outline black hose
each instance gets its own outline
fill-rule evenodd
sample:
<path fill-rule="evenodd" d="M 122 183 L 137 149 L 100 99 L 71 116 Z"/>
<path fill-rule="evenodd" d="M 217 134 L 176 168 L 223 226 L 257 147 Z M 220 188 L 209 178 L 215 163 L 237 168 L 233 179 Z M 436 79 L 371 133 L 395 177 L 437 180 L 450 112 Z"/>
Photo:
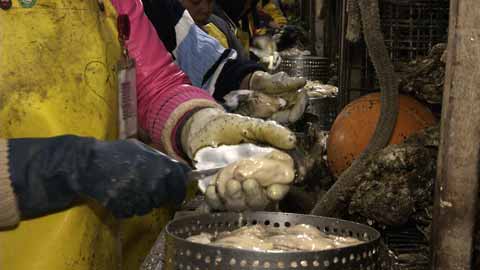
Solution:
<path fill-rule="evenodd" d="M 374 134 L 367 147 L 348 169 L 341 174 L 335 183 L 315 206 L 311 213 L 315 215 L 328 216 L 336 216 L 341 213 L 344 208 L 348 206 L 351 196 L 358 185 L 356 176 L 363 172 L 365 169 L 366 162 L 371 154 L 383 149 L 389 142 L 392 134 L 396 125 L 398 113 L 398 81 L 386 47 L 381 29 L 380 21 L 378 0 L 355 0 L 360 8 L 364 36 L 369 53 L 380 83 L 381 91 L 381 113 Z"/>

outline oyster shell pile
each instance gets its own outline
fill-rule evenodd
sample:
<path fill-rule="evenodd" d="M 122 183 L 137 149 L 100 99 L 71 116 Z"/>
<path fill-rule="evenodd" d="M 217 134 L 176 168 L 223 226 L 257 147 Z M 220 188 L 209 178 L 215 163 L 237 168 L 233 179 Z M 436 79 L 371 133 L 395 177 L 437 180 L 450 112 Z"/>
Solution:
<path fill-rule="evenodd" d="M 189 241 L 202 244 L 208 244 L 216 246 L 249 250 L 267 252 L 305 251 L 316 251 L 339 248 L 359 244 L 364 242 L 355 238 L 331 235 L 327 235 L 311 225 L 300 224 L 295 226 L 286 228 L 276 228 L 260 225 L 246 226 L 230 232 L 224 232 L 216 234 L 203 233 L 187 238 Z"/>
<path fill-rule="evenodd" d="M 372 221 L 378 225 L 403 225 L 411 219 L 428 241 L 431 235 L 431 231 L 433 207 L 433 188 L 436 172 L 436 161 L 440 139 L 440 126 L 435 126 L 424 130 L 408 138 L 404 143 L 397 145 L 392 145 L 382 150 L 374 157 L 370 161 L 368 170 L 359 176 L 364 181 L 356 190 L 349 208 L 350 214 L 359 216 L 365 220 Z M 477 228 L 474 241 L 474 269 L 480 269 L 480 228 Z M 425 250 L 422 254 L 412 253 L 410 258 L 403 257 L 402 262 L 409 265 L 415 265 L 418 259 L 414 256 L 428 255 L 430 250 Z M 477 215 L 477 224 L 480 224 L 480 209 Z"/>
<path fill-rule="evenodd" d="M 391 145 L 381 150 L 368 161 L 367 170 L 358 176 L 361 184 L 354 190 L 352 201 L 349 206 L 349 214 L 357 215 L 384 225 L 402 225 L 413 219 L 424 218 L 424 210 L 429 208 L 433 202 L 433 186 L 436 173 L 436 162 L 439 140 L 439 125 L 424 130 L 412 136 L 403 143 L 396 145 Z"/>
<path fill-rule="evenodd" d="M 400 91 L 407 93 L 414 94 L 417 98 L 430 104 L 442 104 L 442 99 L 445 79 L 446 43 L 441 43 L 434 46 L 431 50 L 428 56 L 422 59 L 416 60 L 409 63 L 405 66 L 399 67 L 402 75 L 400 86 Z"/>
<path fill-rule="evenodd" d="M 435 125 L 409 137 L 404 143 L 396 145 L 390 145 L 373 156 L 368 162 L 367 170 L 358 176 L 362 181 L 360 185 L 352 190 L 354 194 L 348 209 L 351 215 L 349 219 L 368 224 L 388 231 L 394 227 L 401 231 L 395 234 L 393 240 L 387 242 L 388 253 L 384 254 L 384 261 L 391 261 L 392 265 L 402 265 L 409 269 L 426 269 L 422 268 L 430 253 L 428 243 L 413 235 L 408 231 L 418 229 L 428 239 L 430 235 L 430 230 L 432 221 L 433 189 L 436 173 L 436 160 L 439 146 L 440 132 L 440 127 Z M 405 242 L 410 248 L 402 249 Z M 411 229 L 411 224 L 416 224 L 416 229 Z M 398 266 L 392 267 L 387 269 L 397 269 Z"/>

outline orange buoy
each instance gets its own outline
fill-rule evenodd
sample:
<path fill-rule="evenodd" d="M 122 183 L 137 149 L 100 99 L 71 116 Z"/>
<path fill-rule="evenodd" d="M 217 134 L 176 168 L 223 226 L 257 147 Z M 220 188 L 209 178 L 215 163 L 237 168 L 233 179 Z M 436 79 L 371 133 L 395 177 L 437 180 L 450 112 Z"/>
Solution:
<path fill-rule="evenodd" d="M 347 105 L 337 117 L 330 131 L 327 146 L 327 150 L 328 164 L 331 172 L 336 176 L 340 175 L 343 171 L 351 165 L 354 159 L 358 157 L 365 148 L 373 135 L 380 112 L 380 93 L 373 93 L 360 98 Z M 389 144 L 397 144 L 402 142 L 412 134 L 427 127 L 435 125 L 437 120 L 431 111 L 424 105 L 412 97 L 401 95 L 399 97 L 399 114 L 395 128 Z"/>

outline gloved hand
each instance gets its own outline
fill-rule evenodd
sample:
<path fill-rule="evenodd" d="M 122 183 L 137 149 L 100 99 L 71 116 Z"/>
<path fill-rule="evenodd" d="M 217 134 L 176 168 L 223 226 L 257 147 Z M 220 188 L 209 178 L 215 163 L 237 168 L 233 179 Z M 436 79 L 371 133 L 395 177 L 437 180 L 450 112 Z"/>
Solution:
<path fill-rule="evenodd" d="M 282 28 L 280 32 L 274 36 L 278 50 L 280 51 L 284 51 L 285 50 L 296 46 L 299 40 L 303 39 L 305 36 L 304 29 L 302 32 L 302 29 L 297 26 L 291 25 L 287 25 Z"/>
<path fill-rule="evenodd" d="M 298 121 L 304 114 L 308 104 L 308 97 L 305 91 L 301 91 L 296 94 L 295 100 L 293 104 L 289 104 L 289 108 L 279 111 L 273 114 L 270 119 L 275 121 L 281 124 L 292 124 Z"/>
<path fill-rule="evenodd" d="M 271 54 L 265 55 L 267 54 L 261 54 L 253 48 L 249 50 L 260 58 L 259 61 L 262 64 L 267 66 L 268 70 L 274 71 L 275 70 L 280 66 L 282 59 L 279 53 L 278 52 L 274 52 Z"/>
<path fill-rule="evenodd" d="M 268 54 L 274 54 L 272 53 L 278 51 L 277 48 L 276 42 L 273 38 L 273 37 L 268 35 L 264 35 L 262 36 L 257 36 L 253 38 L 251 46 Z"/>
<path fill-rule="evenodd" d="M 296 91 L 300 89 L 305 86 L 307 82 L 305 78 L 297 77 L 292 77 L 288 76 L 285 72 L 281 72 L 274 74 L 270 74 L 266 72 L 260 71 L 255 71 L 251 76 L 249 83 L 249 89 L 264 92 L 262 93 L 276 95 L 291 91 Z"/>
<path fill-rule="evenodd" d="M 289 185 L 293 182 L 295 175 L 293 159 L 287 154 L 280 151 L 274 151 L 266 155 L 249 158 L 231 164 L 216 174 L 214 178 L 210 183 L 206 191 L 206 200 L 210 207 L 216 210 L 242 211 L 247 210 L 263 210 L 273 202 L 280 201 L 287 193 L 289 189 Z"/>
<path fill-rule="evenodd" d="M 291 149 L 295 147 L 296 139 L 294 133 L 272 121 L 267 121 L 224 112 L 223 110 L 211 108 L 207 108 L 194 113 L 187 121 L 181 131 L 181 144 L 183 149 L 189 158 L 193 160 L 196 152 L 202 148 L 209 146 L 215 147 L 221 145 L 235 145 L 248 142 L 256 143 L 261 142 L 282 149 Z"/>
<path fill-rule="evenodd" d="M 92 138 L 84 138 L 73 136 L 61 136 L 47 139 L 15 139 L 9 140 L 9 160 L 12 183 L 23 218 L 35 217 L 66 208 L 80 195 L 92 198 L 111 211 L 114 216 L 121 218 L 145 214 L 153 209 L 168 203 L 181 203 L 185 195 L 187 166 L 177 162 L 157 151 L 135 140 L 106 142 L 96 140 Z"/>
<path fill-rule="evenodd" d="M 274 39 L 268 35 L 260 36 L 254 38 L 252 44 L 250 48 L 250 52 L 251 52 L 259 58 L 261 63 L 267 65 L 269 70 L 273 70 L 277 69 L 280 64 L 282 60 L 280 55 L 278 52 L 276 43 Z"/>
<path fill-rule="evenodd" d="M 231 110 L 239 114 L 252 117 L 273 120 L 281 124 L 292 124 L 299 120 L 303 115 L 308 104 L 308 97 L 305 91 L 289 92 L 289 96 L 285 97 L 281 95 L 277 96 L 263 94 L 262 92 L 249 90 L 240 90 L 238 91 L 233 91 L 224 97 L 225 105 Z"/>

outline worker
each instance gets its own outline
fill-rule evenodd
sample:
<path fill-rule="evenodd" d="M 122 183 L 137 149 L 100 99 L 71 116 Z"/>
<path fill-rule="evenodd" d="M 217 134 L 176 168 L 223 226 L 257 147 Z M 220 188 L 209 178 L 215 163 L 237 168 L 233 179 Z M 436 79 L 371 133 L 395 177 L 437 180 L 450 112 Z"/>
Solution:
<path fill-rule="evenodd" d="M 131 21 L 131 38 L 125 43 L 131 56 L 137 64 L 138 115 L 140 126 L 152 139 L 154 146 L 174 158 L 188 162 L 199 149 L 208 145 L 237 144 L 245 141 L 262 142 L 286 149 L 294 146 L 295 138 L 291 132 L 273 123 L 226 113 L 212 98 L 208 92 L 192 86 L 186 75 L 177 68 L 143 11 L 140 0 L 100 1 L 96 0 L 60 2 L 54 0 L 44 0 L 41 4 L 33 2 L 24 7 L 15 1 L 0 12 L 1 31 L 0 138 L 8 138 L 0 142 L 0 175 L 1 225 L 12 226 L 0 232 L 0 245 L 9 247 L 1 250 L 0 269 L 137 269 L 171 213 L 171 208 L 153 209 L 167 203 L 178 203 L 183 198 L 186 167 L 137 142 L 129 141 L 115 141 L 117 133 L 117 76 L 115 67 L 121 51 L 115 27 L 118 13 L 127 14 Z M 116 217 L 150 214 L 118 221 L 108 214 L 99 204 L 105 206 Z M 65 134 L 74 134 L 78 136 L 61 136 Z M 25 219 L 17 225 L 19 218 Z"/>
<path fill-rule="evenodd" d="M 270 27 L 279 29 L 286 25 L 287 24 L 287 20 L 280 6 L 280 4 L 273 0 L 260 0 L 257 7 L 259 9 L 263 12 L 269 15 L 269 16 L 272 20 L 272 21 L 269 25 Z"/>
<path fill-rule="evenodd" d="M 278 2 L 278 6 L 280 6 L 284 14 L 288 17 L 296 16 L 296 12 L 294 11 L 298 11 L 299 7 L 299 1 L 295 0 L 275 0 Z"/>
<path fill-rule="evenodd" d="M 236 32 L 237 32 L 237 28 L 234 22 L 228 18 L 225 19 L 220 17 L 213 13 L 214 8 L 216 5 L 215 0 L 202 0 L 198 1 L 192 0 L 180 0 L 184 8 L 189 12 L 196 24 L 211 36 L 215 38 L 224 48 L 232 48 L 237 52 L 239 59 L 246 60 L 249 58 L 248 53 L 238 38 Z"/>
<path fill-rule="evenodd" d="M 235 26 L 235 30 L 234 30 L 244 49 L 246 54 L 249 54 L 249 47 L 251 39 L 257 34 L 257 30 L 255 26 L 257 20 L 256 7 L 258 0 L 240 0 L 236 1 L 220 0 L 216 0 L 213 12 L 214 14 L 230 24 L 230 26 Z M 265 34 L 260 30 L 258 30 L 258 34 Z"/>
<path fill-rule="evenodd" d="M 202 88 L 209 92 L 215 99 L 220 101 L 233 90 L 246 89 L 261 91 L 268 94 L 295 91 L 303 87 L 307 81 L 303 78 L 290 77 L 283 73 L 271 74 L 264 72 L 262 66 L 254 62 L 239 58 L 235 50 L 222 48 L 221 44 L 207 34 L 197 26 L 189 14 L 178 0 L 164 0 L 160 1 L 147 1 L 143 2 L 145 12 L 157 31 L 160 38 L 175 58 L 178 65 L 189 77 L 194 85 Z M 228 7 L 236 18 L 248 13 L 250 9 L 255 7 L 257 1 L 228 1 L 222 4 Z"/>
<path fill-rule="evenodd" d="M 223 47 L 234 49 L 237 53 L 239 59 L 244 60 L 250 58 L 249 54 L 243 46 L 241 41 L 237 37 L 238 30 L 234 22 L 227 16 L 222 18 L 213 13 L 214 8 L 221 10 L 216 4 L 214 0 L 203 0 L 199 1 L 193 0 L 179 0 L 183 6 L 190 14 L 197 25 L 198 26 L 211 36 L 215 38 Z M 291 89 L 294 91 L 298 89 Z"/>

